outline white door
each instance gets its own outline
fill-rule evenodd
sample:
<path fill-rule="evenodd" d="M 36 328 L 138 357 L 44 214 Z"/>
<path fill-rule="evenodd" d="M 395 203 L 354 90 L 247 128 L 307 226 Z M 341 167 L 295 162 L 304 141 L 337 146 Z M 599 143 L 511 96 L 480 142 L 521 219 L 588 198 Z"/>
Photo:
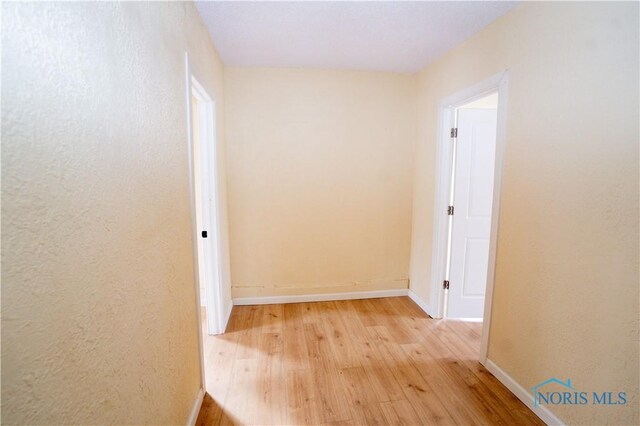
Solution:
<path fill-rule="evenodd" d="M 216 225 L 213 221 L 215 217 L 214 212 L 215 205 L 213 187 L 213 173 L 215 173 L 212 148 L 213 132 L 209 118 L 213 116 L 212 102 L 204 100 L 204 91 L 193 83 L 192 89 L 197 89 L 192 93 L 191 105 L 193 160 L 195 207 L 196 214 L 198 271 L 200 287 L 200 304 L 206 307 L 206 314 L 207 332 L 211 335 L 221 333 L 221 313 L 219 297 L 219 274 L 217 258 L 216 242 L 218 238 Z"/>
<path fill-rule="evenodd" d="M 202 166 L 203 155 L 201 151 L 200 128 L 201 122 L 199 115 L 201 104 L 194 95 L 191 99 L 192 105 L 191 113 L 192 121 L 192 137 L 193 163 L 194 183 L 196 222 L 197 233 L 207 228 L 203 223 L 203 218 L 206 217 L 206 213 L 203 214 L 203 201 L 206 196 L 203 190 L 203 181 L 206 185 L 207 180 L 202 171 L 207 169 Z M 206 307 L 206 288 L 205 284 L 207 277 L 205 263 L 205 247 L 203 238 L 199 234 L 197 237 L 197 245 L 198 269 L 200 292 L 200 302 L 201 306 Z"/>
<path fill-rule="evenodd" d="M 497 113 L 496 109 L 459 109 L 457 119 L 457 135 L 455 161 L 454 192 L 454 208 L 452 220 L 452 233 L 447 316 L 454 318 L 482 318 L 483 314 L 489 254 L 489 242 L 491 222 L 495 158 Z"/>

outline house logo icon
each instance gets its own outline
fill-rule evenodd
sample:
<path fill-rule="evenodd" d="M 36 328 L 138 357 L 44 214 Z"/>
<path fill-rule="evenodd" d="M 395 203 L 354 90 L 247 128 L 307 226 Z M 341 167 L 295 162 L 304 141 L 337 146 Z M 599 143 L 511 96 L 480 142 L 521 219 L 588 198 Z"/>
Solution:
<path fill-rule="evenodd" d="M 564 382 L 554 377 L 553 377 L 533 387 L 534 397 L 534 406 L 538 406 L 540 403 L 540 393 L 537 391 L 541 388 L 547 385 L 552 383 L 556 383 L 564 387 L 576 391 L 571 385 L 571 379 L 568 379 Z"/>

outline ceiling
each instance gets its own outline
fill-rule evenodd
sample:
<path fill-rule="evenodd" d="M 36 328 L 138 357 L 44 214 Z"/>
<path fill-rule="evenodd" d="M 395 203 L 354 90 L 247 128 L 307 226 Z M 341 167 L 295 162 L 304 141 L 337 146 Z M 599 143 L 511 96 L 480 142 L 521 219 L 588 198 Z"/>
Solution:
<path fill-rule="evenodd" d="M 420 70 L 515 6 L 516 1 L 455 1 L 451 2 L 435 1 L 414 2 L 340 1 L 255 2 L 235 1 L 196 1 L 197 7 L 225 64 L 229 66 L 258 67 L 295 67 L 413 72 Z"/>

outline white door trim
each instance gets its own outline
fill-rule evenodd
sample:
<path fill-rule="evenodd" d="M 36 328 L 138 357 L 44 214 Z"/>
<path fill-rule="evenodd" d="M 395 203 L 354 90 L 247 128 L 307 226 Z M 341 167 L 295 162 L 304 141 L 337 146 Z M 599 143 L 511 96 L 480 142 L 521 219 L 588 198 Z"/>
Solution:
<path fill-rule="evenodd" d="M 219 210 L 220 203 L 217 168 L 216 164 L 217 156 L 215 130 L 215 101 L 198 81 L 191 70 L 191 93 L 198 101 L 199 111 L 193 113 L 199 113 L 198 122 L 200 126 L 200 132 L 202 161 L 206 166 L 201 167 L 202 174 L 208 178 L 208 182 L 203 181 L 202 186 L 213 201 L 209 207 L 210 217 L 206 219 L 209 225 L 207 230 L 209 234 L 207 238 L 213 246 L 212 259 L 205 259 L 205 274 L 210 274 L 204 284 L 206 298 L 205 305 L 207 309 L 207 328 L 210 335 L 223 333 L 222 326 L 224 322 L 221 287 L 222 278 L 221 274 Z M 200 237 L 198 229 L 194 235 L 196 241 Z M 206 203 L 207 199 L 201 202 Z M 212 311 L 216 315 L 211 315 Z"/>
<path fill-rule="evenodd" d="M 498 100 L 495 168 L 488 270 L 487 275 L 487 285 L 485 297 L 484 320 L 480 353 L 480 361 L 486 361 L 489 337 L 495 268 L 497 238 L 499 219 L 503 164 L 506 141 L 508 70 L 505 70 L 475 85 L 462 90 L 441 100 L 438 105 L 439 122 L 436 161 L 435 192 L 431 280 L 429 293 L 436 318 L 442 318 L 444 310 L 444 292 L 442 285 L 445 275 L 448 233 L 448 221 L 447 210 L 450 195 L 452 163 L 452 147 L 450 134 L 455 114 L 455 108 L 482 97 L 492 92 L 498 91 Z"/>
<path fill-rule="evenodd" d="M 220 204 L 218 170 L 216 166 L 218 150 L 215 123 L 215 99 L 198 81 L 198 75 L 190 64 L 188 53 L 185 53 L 185 86 L 188 151 L 189 192 L 192 228 L 192 244 L 194 256 L 194 282 L 196 293 L 196 315 L 200 362 L 202 388 L 205 389 L 204 353 L 203 335 L 201 331 L 202 324 L 199 269 L 198 256 L 198 240 L 201 231 L 197 229 L 195 181 L 193 158 L 194 139 L 193 141 L 192 117 L 194 113 L 199 113 L 200 133 L 201 140 L 211 149 L 207 153 L 208 164 L 209 188 L 213 202 L 210 211 L 211 236 L 212 240 L 214 261 L 207 269 L 211 275 L 211 279 L 207 279 L 204 284 L 206 295 L 205 305 L 208 313 L 215 312 L 217 315 L 207 315 L 207 326 L 209 334 L 218 334 L 223 332 L 221 324 L 225 324 L 222 300 L 221 256 L 219 208 Z M 192 111 L 192 96 L 197 98 L 202 107 L 199 111 Z"/>

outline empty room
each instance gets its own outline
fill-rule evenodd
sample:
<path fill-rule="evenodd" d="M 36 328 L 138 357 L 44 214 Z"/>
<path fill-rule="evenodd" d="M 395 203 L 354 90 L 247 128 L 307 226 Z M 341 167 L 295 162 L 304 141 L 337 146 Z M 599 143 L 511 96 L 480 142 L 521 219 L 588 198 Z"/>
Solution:
<path fill-rule="evenodd" d="M 639 425 L 640 413 L 640 2 L 426 1 L 292 1 L 12 2 L 1 3 L 1 425 Z"/>

